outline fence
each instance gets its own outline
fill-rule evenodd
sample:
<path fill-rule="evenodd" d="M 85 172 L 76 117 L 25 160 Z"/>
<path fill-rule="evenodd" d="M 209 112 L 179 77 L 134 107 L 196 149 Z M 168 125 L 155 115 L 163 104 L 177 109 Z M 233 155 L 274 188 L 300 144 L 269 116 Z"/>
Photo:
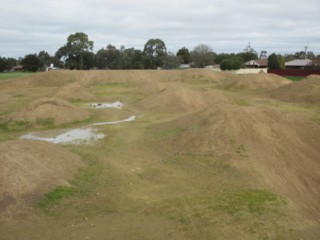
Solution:
<path fill-rule="evenodd" d="M 293 69 L 268 69 L 268 73 L 271 73 L 276 74 L 282 76 L 303 76 L 301 77 L 307 76 L 312 74 L 316 74 L 320 75 L 320 70 L 311 70 Z"/>

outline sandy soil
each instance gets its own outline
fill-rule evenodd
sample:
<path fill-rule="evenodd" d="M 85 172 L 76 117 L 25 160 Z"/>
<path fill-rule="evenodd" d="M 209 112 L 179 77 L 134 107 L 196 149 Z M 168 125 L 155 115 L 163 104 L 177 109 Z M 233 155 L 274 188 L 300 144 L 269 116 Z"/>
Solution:
<path fill-rule="evenodd" d="M 80 157 L 58 146 L 39 141 L 23 140 L 0 142 L 1 161 L 0 162 L 0 193 L 1 197 L 0 206 L 0 216 L 8 218 L 17 217 L 26 213 L 34 201 L 39 201 L 46 192 L 58 185 L 69 185 L 68 181 L 72 180 L 73 176 L 79 168 L 85 166 Z"/>

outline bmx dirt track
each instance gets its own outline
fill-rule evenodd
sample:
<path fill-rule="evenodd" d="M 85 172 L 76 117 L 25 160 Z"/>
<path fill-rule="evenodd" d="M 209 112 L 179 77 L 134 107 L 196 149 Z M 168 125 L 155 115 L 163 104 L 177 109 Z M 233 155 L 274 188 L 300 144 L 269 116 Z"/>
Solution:
<path fill-rule="evenodd" d="M 3 153 L 0 160 L 1 192 L 1 221 L 0 234 L 7 239 L 57 239 L 149 239 L 318 239 L 320 235 L 320 105 L 319 76 L 313 76 L 294 83 L 275 75 L 265 73 L 241 76 L 201 69 L 191 69 L 178 71 L 153 70 L 117 71 L 59 71 L 43 73 L 1 82 L 0 88 L 1 136 L 0 148 Z M 137 118 L 134 122 L 98 128 L 105 135 L 105 139 L 84 146 L 66 145 L 61 146 L 30 140 L 19 140 L 20 135 L 33 131 L 79 127 L 99 121 L 114 121 L 136 114 Z M 44 207 L 39 206 L 45 195 L 59 185 L 73 187 L 75 193 L 52 202 Z M 88 103 L 121 101 L 124 105 L 123 109 L 89 109 Z"/>

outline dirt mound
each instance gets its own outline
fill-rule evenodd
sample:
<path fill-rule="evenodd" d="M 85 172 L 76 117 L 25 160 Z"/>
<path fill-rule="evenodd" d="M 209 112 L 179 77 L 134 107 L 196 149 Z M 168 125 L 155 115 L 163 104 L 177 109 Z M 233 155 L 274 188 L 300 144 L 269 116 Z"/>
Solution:
<path fill-rule="evenodd" d="M 220 81 L 217 85 L 217 87 L 222 89 L 229 90 L 270 90 L 275 89 L 288 84 L 290 83 L 290 81 L 284 78 L 274 74 L 258 73 L 260 74 L 254 74 L 232 75 L 234 76 L 228 78 L 223 81 Z"/>
<path fill-rule="evenodd" d="M 182 82 L 191 83 L 218 83 L 234 76 L 233 74 L 226 72 L 218 72 L 208 69 L 189 69 L 181 71 L 181 80 Z"/>
<path fill-rule="evenodd" d="M 81 84 L 80 82 L 74 82 L 62 87 L 56 94 L 55 96 L 56 98 L 60 98 L 68 100 L 72 99 L 77 100 L 87 100 L 94 99 L 94 95 L 91 93 L 90 92 L 88 88 L 85 84 Z"/>
<path fill-rule="evenodd" d="M 279 88 L 270 93 L 270 97 L 271 97 L 284 101 L 303 103 L 320 103 L 320 76 L 318 75 L 311 75 L 306 78 L 300 81 L 289 84 Z"/>
<path fill-rule="evenodd" d="M 78 72 L 69 71 L 65 70 L 67 71 L 56 71 L 46 72 L 36 73 L 28 76 L 22 77 L 15 79 L 11 79 L 2 83 L 0 83 L 4 86 L 17 89 L 22 88 L 46 87 L 59 87 L 72 82 L 79 80 L 81 77 Z"/>
<path fill-rule="evenodd" d="M 76 121 L 84 120 L 89 117 L 89 113 L 85 110 L 77 108 L 73 106 L 69 103 L 64 100 L 55 98 L 42 98 L 32 103 L 31 103 L 27 109 L 20 112 L 10 114 L 9 119 L 16 121 L 25 121 L 33 124 L 48 125 L 57 125 L 69 123 Z"/>
<path fill-rule="evenodd" d="M 271 187 L 281 195 L 290 200 L 303 212 L 315 219 L 320 219 L 320 194 L 318 190 L 320 182 L 320 163 L 319 159 L 320 153 L 319 145 L 320 141 L 320 128 L 318 124 L 270 109 L 263 109 L 247 107 L 240 108 L 236 106 L 227 104 L 222 105 L 214 104 L 210 110 L 207 109 L 173 121 L 161 124 L 159 128 L 163 131 L 176 133 L 173 137 L 164 139 L 163 147 L 171 146 L 173 151 L 182 152 L 196 152 L 213 153 L 221 159 L 233 162 L 236 166 L 244 163 L 245 167 L 253 166 Z"/>
<path fill-rule="evenodd" d="M 165 85 L 151 85 L 152 90 L 159 90 L 157 93 L 150 95 L 139 103 L 138 106 L 141 109 L 153 112 L 168 112 L 172 113 L 183 112 L 192 112 L 201 109 L 205 108 L 207 105 L 207 101 L 205 98 L 204 94 L 200 92 L 187 87 L 181 84 L 177 83 L 168 83 Z"/>
<path fill-rule="evenodd" d="M 20 213 L 20 211 L 25 211 L 24 207 L 32 202 L 37 201 L 47 192 L 54 187 L 58 185 L 67 185 L 79 168 L 85 165 L 77 155 L 68 151 L 61 147 L 44 142 L 27 140 L 14 140 L 0 143 L 0 150 L 1 154 L 0 163 L 0 216 L 3 215 L 11 216 Z"/>

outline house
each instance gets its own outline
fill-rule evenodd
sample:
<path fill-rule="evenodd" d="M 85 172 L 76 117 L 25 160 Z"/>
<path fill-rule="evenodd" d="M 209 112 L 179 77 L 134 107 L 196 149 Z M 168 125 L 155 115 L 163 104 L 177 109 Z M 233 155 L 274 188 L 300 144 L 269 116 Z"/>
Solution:
<path fill-rule="evenodd" d="M 22 65 L 19 65 L 12 67 L 10 71 L 13 72 L 22 71 L 23 70 L 23 66 Z"/>
<path fill-rule="evenodd" d="M 245 67 L 248 68 L 267 68 L 268 64 L 268 60 L 266 59 L 258 59 L 256 60 L 252 60 L 245 63 Z"/>
<path fill-rule="evenodd" d="M 285 68 L 288 69 L 311 69 L 313 64 L 312 60 L 308 59 L 296 59 L 285 63 Z"/>

